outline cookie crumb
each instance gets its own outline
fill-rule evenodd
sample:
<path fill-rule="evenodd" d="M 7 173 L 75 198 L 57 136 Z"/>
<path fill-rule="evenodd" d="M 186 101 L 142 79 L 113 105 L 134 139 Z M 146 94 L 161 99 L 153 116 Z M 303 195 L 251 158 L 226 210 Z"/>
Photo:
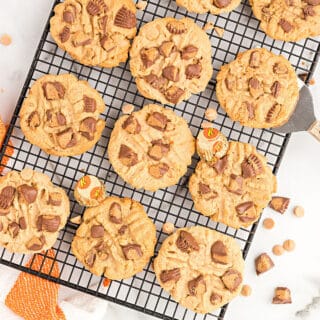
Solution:
<path fill-rule="evenodd" d="M 283 254 L 284 253 L 284 249 L 283 246 L 279 245 L 275 245 L 274 247 L 273 245 L 272 251 L 274 255 L 279 256 Z"/>
<path fill-rule="evenodd" d="M 214 27 L 214 30 L 219 37 L 222 38 L 224 34 L 224 29 L 219 27 Z"/>
<path fill-rule="evenodd" d="M 314 85 L 316 82 L 314 78 L 313 78 L 309 81 L 309 85 Z"/>
<path fill-rule="evenodd" d="M 211 128 L 213 125 L 211 122 L 207 121 L 203 121 L 201 125 L 202 128 Z"/>
<path fill-rule="evenodd" d="M 203 30 L 206 31 L 211 30 L 215 27 L 214 26 L 211 22 L 208 22 L 204 25 Z"/>
<path fill-rule="evenodd" d="M 274 296 L 272 302 L 274 304 L 292 304 L 291 295 L 290 289 L 289 289 L 285 287 L 276 287 L 275 290 Z"/>
<path fill-rule="evenodd" d="M 174 232 L 175 228 L 174 224 L 170 222 L 167 222 L 163 224 L 162 231 L 167 234 L 172 234 Z"/>
<path fill-rule="evenodd" d="M 70 219 L 71 222 L 75 224 L 80 224 L 82 220 L 82 218 L 79 214 L 78 216 L 76 216 Z"/>
<path fill-rule="evenodd" d="M 145 9 L 147 5 L 147 1 L 140 1 L 136 4 L 136 8 L 139 10 L 143 10 Z"/>
<path fill-rule="evenodd" d="M 304 215 L 304 208 L 301 206 L 295 206 L 293 210 L 295 216 L 299 217 L 303 217 Z"/>
<path fill-rule="evenodd" d="M 127 104 L 122 107 L 122 112 L 125 114 L 131 114 L 134 110 L 134 106 L 131 104 Z"/>
<path fill-rule="evenodd" d="M 9 46 L 12 42 L 12 40 L 11 36 L 7 34 L 3 34 L 0 39 L 0 43 L 5 46 Z"/>
<path fill-rule="evenodd" d="M 286 239 L 283 243 L 283 247 L 286 251 L 290 251 L 289 252 L 294 250 L 295 248 L 295 242 L 293 240 L 289 239 L 287 241 Z"/>
<path fill-rule="evenodd" d="M 265 229 L 269 229 L 269 230 L 273 228 L 275 224 L 274 220 L 271 218 L 266 218 L 266 220 L 265 218 L 263 222 L 263 226 Z"/>
<path fill-rule="evenodd" d="M 246 297 L 250 296 L 252 292 L 252 288 L 248 285 L 244 284 L 246 285 L 243 285 L 241 291 L 241 295 Z"/>
<path fill-rule="evenodd" d="M 108 287 L 110 285 L 111 281 L 110 279 L 106 278 L 104 278 L 103 282 L 103 286 L 106 287 Z"/>
<path fill-rule="evenodd" d="M 256 274 L 259 275 L 266 272 L 275 266 L 272 260 L 267 253 L 262 253 L 262 254 L 258 256 L 255 260 L 255 262 Z"/>
<path fill-rule="evenodd" d="M 208 108 L 205 112 L 205 116 L 207 120 L 212 121 L 216 120 L 216 119 L 218 115 L 216 109 L 212 108 Z"/>

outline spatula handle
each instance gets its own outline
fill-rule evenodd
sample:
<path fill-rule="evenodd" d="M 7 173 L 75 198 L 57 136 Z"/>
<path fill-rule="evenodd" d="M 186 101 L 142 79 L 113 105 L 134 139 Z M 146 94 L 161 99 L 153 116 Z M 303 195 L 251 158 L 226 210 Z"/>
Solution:
<path fill-rule="evenodd" d="M 312 124 L 308 130 L 308 132 L 312 135 L 320 142 L 320 120 L 315 121 L 313 124 Z"/>

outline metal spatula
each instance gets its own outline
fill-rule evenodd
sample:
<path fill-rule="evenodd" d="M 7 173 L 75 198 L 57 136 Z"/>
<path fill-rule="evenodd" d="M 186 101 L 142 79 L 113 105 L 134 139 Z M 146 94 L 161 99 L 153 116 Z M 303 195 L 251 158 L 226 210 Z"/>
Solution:
<path fill-rule="evenodd" d="M 317 120 L 315 116 L 313 98 L 310 90 L 307 85 L 299 79 L 300 92 L 300 96 L 295 110 L 288 122 L 284 125 L 279 127 L 273 128 L 272 131 L 283 133 L 289 133 L 303 131 L 308 131 L 312 135 L 320 142 L 320 120 Z"/>

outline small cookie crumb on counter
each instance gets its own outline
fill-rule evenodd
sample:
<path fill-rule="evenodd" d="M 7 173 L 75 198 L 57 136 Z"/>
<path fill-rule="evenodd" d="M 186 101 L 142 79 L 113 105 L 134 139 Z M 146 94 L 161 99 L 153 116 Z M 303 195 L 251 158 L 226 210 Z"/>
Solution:
<path fill-rule="evenodd" d="M 285 197 L 279 196 L 274 196 L 276 197 L 272 197 L 272 199 L 269 204 L 269 207 L 278 212 L 282 214 L 284 214 L 288 207 L 290 202 L 290 199 Z"/>
<path fill-rule="evenodd" d="M 274 228 L 275 223 L 273 219 L 271 218 L 266 218 L 265 220 L 264 218 L 263 225 L 264 228 L 269 230 Z"/>
<path fill-rule="evenodd" d="M 303 217 L 304 215 L 304 208 L 301 206 L 295 206 L 293 210 L 294 215 L 298 217 Z"/>
<path fill-rule="evenodd" d="M 82 220 L 82 218 L 79 214 L 78 216 L 76 216 L 70 219 L 71 222 L 75 224 L 81 224 Z"/>
<path fill-rule="evenodd" d="M 267 253 L 261 253 L 255 260 L 255 262 L 256 274 L 259 275 L 268 271 L 275 266 L 272 260 Z"/>
<path fill-rule="evenodd" d="M 162 231 L 167 234 L 172 234 L 174 232 L 175 228 L 174 224 L 170 222 L 167 222 L 163 224 Z"/>
<path fill-rule="evenodd" d="M 211 30 L 215 27 L 214 26 L 211 22 L 208 22 L 204 25 L 203 30 L 206 31 Z"/>
<path fill-rule="evenodd" d="M 290 289 L 289 289 L 285 287 L 276 287 L 275 290 L 274 296 L 272 302 L 274 304 L 292 304 L 291 295 Z"/>
<path fill-rule="evenodd" d="M 241 295 L 246 297 L 250 296 L 252 292 L 252 288 L 248 285 L 244 284 L 246 285 L 243 285 L 241 291 Z"/>
<path fill-rule="evenodd" d="M 224 29 L 219 27 L 214 27 L 214 30 L 219 37 L 222 38 L 224 34 Z"/>
<path fill-rule="evenodd" d="M 216 109 L 212 108 L 208 108 L 205 112 L 205 118 L 210 121 L 212 121 L 216 120 L 216 119 L 218 115 Z"/>
<path fill-rule="evenodd" d="M 122 112 L 125 114 L 131 114 L 134 110 L 134 106 L 131 104 L 127 104 L 123 106 L 122 107 Z"/>
<path fill-rule="evenodd" d="M 274 247 L 273 245 L 272 251 L 274 255 L 279 256 L 283 254 L 284 253 L 284 249 L 283 246 L 279 245 L 275 245 Z"/>
<path fill-rule="evenodd" d="M 140 1 L 136 4 L 136 8 L 139 10 L 143 10 L 145 9 L 147 5 L 147 1 Z"/>
<path fill-rule="evenodd" d="M 295 242 L 293 240 L 289 239 L 287 241 L 286 239 L 283 243 L 283 247 L 286 251 L 290 251 L 289 252 L 294 250 L 295 248 Z"/>
<path fill-rule="evenodd" d="M 3 34 L 0 38 L 0 44 L 5 45 L 3 46 L 8 46 L 12 43 L 12 39 L 11 36 L 7 34 Z"/>

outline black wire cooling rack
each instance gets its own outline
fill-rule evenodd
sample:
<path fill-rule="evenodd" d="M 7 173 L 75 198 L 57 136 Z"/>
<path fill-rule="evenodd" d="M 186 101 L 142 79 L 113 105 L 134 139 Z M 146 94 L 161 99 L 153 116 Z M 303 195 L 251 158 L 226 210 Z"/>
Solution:
<path fill-rule="evenodd" d="M 177 228 L 189 225 L 200 225 L 207 226 L 236 238 L 246 256 L 256 230 L 257 224 L 248 229 L 236 230 L 219 223 L 215 223 L 195 211 L 187 187 L 188 178 L 195 167 L 198 158 L 194 157 L 188 172 L 177 185 L 154 193 L 133 189 L 116 175 L 108 161 L 106 150 L 111 131 L 121 112 L 121 107 L 125 104 L 132 104 L 139 108 L 150 102 L 139 95 L 127 63 L 111 70 L 84 66 L 74 61 L 64 52 L 57 47 L 49 33 L 49 23 L 47 23 L 33 61 L 8 130 L 8 134 L 0 152 L 1 161 L 10 139 L 14 147 L 14 155 L 4 170 L 20 170 L 26 166 L 45 173 L 58 185 L 63 187 L 69 195 L 71 202 L 71 217 L 81 214 L 85 210 L 74 201 L 72 192 L 76 182 L 84 173 L 94 175 L 105 182 L 108 194 L 132 198 L 141 202 L 156 225 L 158 242 L 156 249 L 156 253 L 165 237 L 161 230 L 162 224 L 167 221 L 173 222 Z M 290 136 L 266 130 L 259 130 L 243 127 L 231 121 L 219 107 L 215 95 L 215 77 L 220 66 L 234 59 L 237 53 L 255 47 L 263 47 L 286 56 L 299 73 L 307 73 L 306 83 L 311 78 L 319 58 L 320 39 L 308 39 L 295 43 L 286 43 L 272 40 L 259 29 L 259 22 L 254 18 L 247 0 L 231 13 L 218 16 L 189 14 L 185 9 L 178 8 L 173 0 L 149 0 L 146 9 L 138 12 L 139 26 L 154 19 L 167 16 L 182 17 L 187 16 L 192 18 L 202 27 L 209 21 L 225 31 L 221 38 L 212 30 L 208 32 L 212 43 L 214 75 L 206 90 L 173 108 L 177 113 L 186 119 L 195 137 L 203 121 L 205 110 L 210 106 L 217 108 L 219 116 L 214 125 L 230 139 L 251 143 L 266 156 L 270 165 L 276 173 Z M 19 125 L 19 111 L 24 98 L 33 82 L 41 76 L 47 74 L 73 73 L 80 79 L 86 80 L 103 95 L 106 106 L 104 116 L 107 124 L 102 137 L 93 149 L 78 157 L 61 158 L 48 155 L 26 141 Z M 70 244 L 78 226 L 69 221 L 54 246 L 56 254 L 54 260 L 58 262 L 61 272 L 59 278 L 45 274 L 31 264 L 28 268 L 24 266 L 30 257 L 25 255 L 12 254 L 3 249 L 0 250 L 0 263 L 102 298 L 164 319 L 223 319 L 226 310 L 226 306 L 211 314 L 203 315 L 193 313 L 175 303 L 167 293 L 163 291 L 157 283 L 150 262 L 144 271 L 127 280 L 119 281 L 112 281 L 108 287 L 103 287 L 103 278 L 94 276 L 83 268 L 70 251 Z M 44 254 L 45 259 L 53 259 Z"/>

